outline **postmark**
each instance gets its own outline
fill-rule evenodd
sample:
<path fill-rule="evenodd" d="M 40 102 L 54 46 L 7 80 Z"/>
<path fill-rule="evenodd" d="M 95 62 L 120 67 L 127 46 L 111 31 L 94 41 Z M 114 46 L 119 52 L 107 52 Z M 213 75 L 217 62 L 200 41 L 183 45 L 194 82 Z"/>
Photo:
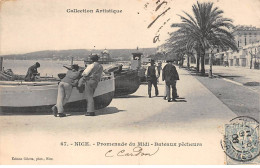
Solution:
<path fill-rule="evenodd" d="M 241 162 L 247 162 L 253 160 L 257 157 L 258 157 L 260 153 L 259 132 L 259 122 L 255 119 L 251 117 L 244 116 L 240 116 L 230 120 L 230 123 L 226 124 L 225 125 L 225 133 L 224 138 L 221 144 L 223 149 L 227 156 L 233 160 Z"/>

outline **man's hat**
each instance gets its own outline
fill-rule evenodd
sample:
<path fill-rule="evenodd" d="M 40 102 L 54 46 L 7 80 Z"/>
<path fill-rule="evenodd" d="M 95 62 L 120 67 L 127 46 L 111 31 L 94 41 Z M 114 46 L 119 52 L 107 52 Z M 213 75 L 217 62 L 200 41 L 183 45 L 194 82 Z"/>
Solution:
<path fill-rule="evenodd" d="M 165 62 L 169 63 L 167 62 L 174 62 L 174 60 L 172 59 L 169 59 Z"/>
<path fill-rule="evenodd" d="M 156 61 L 152 59 L 151 58 L 151 63 L 154 63 Z"/>
<path fill-rule="evenodd" d="M 36 62 L 36 66 L 39 67 L 40 67 L 40 63 L 38 62 Z"/>
<path fill-rule="evenodd" d="M 94 55 L 90 55 L 90 59 L 93 61 L 98 61 L 99 57 L 97 54 L 92 54 Z"/>

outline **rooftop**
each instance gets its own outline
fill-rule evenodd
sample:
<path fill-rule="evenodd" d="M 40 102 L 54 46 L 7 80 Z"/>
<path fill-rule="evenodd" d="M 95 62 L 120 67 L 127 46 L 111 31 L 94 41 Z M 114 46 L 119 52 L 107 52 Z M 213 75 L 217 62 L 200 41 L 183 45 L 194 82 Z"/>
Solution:
<path fill-rule="evenodd" d="M 251 26 L 243 25 L 239 25 L 235 27 L 234 30 L 235 31 L 239 31 L 252 30 L 256 31 L 259 30 L 260 32 L 260 28 L 258 28 L 254 26 L 250 25 Z"/>

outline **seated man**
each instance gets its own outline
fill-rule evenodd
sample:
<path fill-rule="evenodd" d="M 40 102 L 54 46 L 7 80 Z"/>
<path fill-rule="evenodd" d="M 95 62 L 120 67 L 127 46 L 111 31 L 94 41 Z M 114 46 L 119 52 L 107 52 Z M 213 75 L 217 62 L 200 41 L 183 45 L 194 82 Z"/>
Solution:
<path fill-rule="evenodd" d="M 55 117 L 65 117 L 66 115 L 65 113 L 64 115 L 64 110 L 63 106 L 66 104 L 70 97 L 72 90 L 73 86 L 77 85 L 76 84 L 76 81 L 79 79 L 80 75 L 79 66 L 75 64 L 70 67 L 72 68 L 68 70 L 65 77 L 62 79 L 58 86 L 58 90 L 57 101 L 56 105 L 52 107 L 52 110 Z"/>
<path fill-rule="evenodd" d="M 35 81 L 35 77 L 40 74 L 38 72 L 37 69 L 38 67 L 39 69 L 40 65 L 37 61 L 35 64 L 28 68 L 28 69 L 27 73 L 25 77 L 25 81 Z"/>

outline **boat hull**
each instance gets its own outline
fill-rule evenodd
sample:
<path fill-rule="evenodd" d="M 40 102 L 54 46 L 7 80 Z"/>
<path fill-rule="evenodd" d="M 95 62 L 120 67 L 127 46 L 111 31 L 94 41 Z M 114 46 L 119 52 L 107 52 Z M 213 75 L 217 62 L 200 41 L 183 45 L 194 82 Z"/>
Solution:
<path fill-rule="evenodd" d="M 49 111 L 51 106 L 56 104 L 58 89 L 58 82 L 45 82 L 44 86 L 41 82 L 26 82 L 20 83 L 16 82 L 9 82 L 9 85 L 0 83 L 0 112 L 11 111 L 40 111 L 44 110 Z M 114 96 L 115 86 L 114 77 L 110 77 L 108 78 L 103 78 L 99 83 L 94 94 L 95 108 L 98 109 L 103 108 L 109 105 L 112 100 Z M 78 110 L 85 110 L 87 105 L 85 91 L 81 94 L 76 87 L 74 87 L 70 98 L 65 108 L 67 107 L 70 109 L 72 108 Z"/>
<path fill-rule="evenodd" d="M 118 74 L 115 74 L 115 97 L 123 96 L 125 95 L 132 94 L 137 91 L 141 83 L 140 82 L 140 77 L 138 75 L 138 71 L 134 70 L 125 70 L 127 71 L 123 71 Z"/>
<path fill-rule="evenodd" d="M 51 107 L 54 105 L 44 105 L 40 106 L 36 106 L 20 107 L 0 106 L 0 112 L 5 114 L 12 113 L 31 113 L 29 114 L 36 113 L 51 113 Z M 94 97 L 95 110 L 96 109 L 101 109 L 107 107 L 111 102 L 114 96 L 114 92 L 109 92 L 102 95 Z M 77 101 L 73 102 L 70 102 L 66 104 L 64 108 L 65 110 L 65 112 L 82 112 L 87 110 L 87 103 L 86 99 Z"/>
<path fill-rule="evenodd" d="M 140 77 L 140 81 L 143 82 L 147 81 L 146 80 L 146 76 L 145 75 L 146 69 L 145 68 L 142 68 L 138 69 L 138 76 Z"/>

